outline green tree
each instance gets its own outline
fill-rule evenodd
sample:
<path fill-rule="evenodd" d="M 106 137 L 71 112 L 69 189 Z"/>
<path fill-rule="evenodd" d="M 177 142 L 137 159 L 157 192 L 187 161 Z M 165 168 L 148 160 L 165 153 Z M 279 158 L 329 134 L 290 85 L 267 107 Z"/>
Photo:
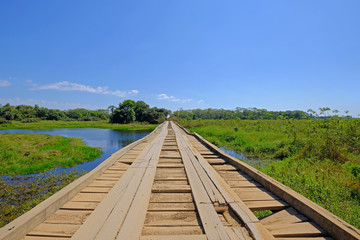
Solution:
<path fill-rule="evenodd" d="M 135 115 L 136 121 L 140 122 L 144 122 L 148 120 L 148 116 L 150 107 L 143 101 L 137 101 L 134 106 Z"/>
<path fill-rule="evenodd" d="M 125 100 L 124 102 L 120 103 L 119 102 L 119 107 L 114 110 L 113 114 L 110 115 L 110 122 L 115 123 L 127 124 L 128 123 L 134 122 L 136 118 L 135 117 L 135 112 L 134 110 L 135 102 L 131 100 Z"/>

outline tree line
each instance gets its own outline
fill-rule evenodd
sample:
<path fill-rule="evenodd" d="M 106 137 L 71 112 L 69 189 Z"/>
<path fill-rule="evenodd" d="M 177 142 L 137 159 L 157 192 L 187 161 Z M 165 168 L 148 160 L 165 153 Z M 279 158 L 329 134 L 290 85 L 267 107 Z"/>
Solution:
<path fill-rule="evenodd" d="M 181 110 L 175 111 L 172 116 L 172 117 L 191 120 L 192 119 L 243 119 L 255 120 L 258 119 L 274 119 L 283 118 L 304 119 L 309 118 L 309 114 L 305 112 L 299 110 L 291 111 L 269 111 L 265 109 L 249 108 L 242 108 L 238 107 L 234 110 L 216 109 L 209 108 L 207 109 L 201 109 Z"/>
<path fill-rule="evenodd" d="M 103 109 L 95 110 L 89 110 L 82 108 L 73 109 L 64 111 L 57 109 L 51 109 L 43 107 L 39 107 L 38 105 L 32 106 L 27 105 L 23 105 L 13 106 L 9 104 L 3 105 L 5 106 L 0 105 L 0 121 L 13 121 L 11 120 L 26 122 L 35 122 L 41 120 L 67 120 L 88 121 L 109 120 L 109 115 L 108 111 Z"/>
<path fill-rule="evenodd" d="M 106 109 L 90 110 L 82 108 L 67 110 L 51 109 L 43 107 L 24 105 L 13 106 L 9 104 L 4 105 L 0 105 L 0 124 L 10 122 L 10 121 L 35 122 L 42 120 L 50 120 L 81 121 L 94 121 L 107 120 L 113 123 L 118 123 L 125 124 L 135 122 L 146 122 L 154 124 L 160 123 L 166 120 L 171 111 L 163 108 L 152 107 L 151 109 L 149 105 L 142 101 L 125 100 L 117 106 L 110 106 Z"/>
<path fill-rule="evenodd" d="M 161 123 L 166 120 L 171 113 L 171 111 L 164 108 L 159 108 L 155 107 L 151 108 L 144 101 L 140 101 L 126 100 L 121 103 L 120 102 L 118 107 L 112 106 L 109 107 L 110 113 L 110 122 L 114 123 L 118 123 L 125 124 L 133 122 L 147 122 L 153 124 Z"/>
<path fill-rule="evenodd" d="M 244 119 L 252 120 L 263 119 L 298 119 L 321 118 L 328 118 L 332 116 L 338 116 L 339 112 L 338 110 L 332 110 L 328 107 L 319 108 L 319 112 L 314 111 L 316 110 L 308 109 L 307 112 L 298 110 L 288 111 L 269 111 L 265 109 L 251 108 L 244 108 L 238 107 L 234 110 L 216 109 L 209 108 L 207 109 L 195 109 L 185 110 L 181 109 L 173 112 L 172 117 L 177 118 L 190 120 L 201 119 Z M 341 117 L 347 118 L 351 118 L 349 111 L 345 111 L 346 115 Z"/>
<path fill-rule="evenodd" d="M 13 120 L 25 122 L 35 122 L 41 120 L 89 121 L 107 120 L 112 123 L 118 123 L 125 124 L 135 122 L 145 122 L 153 124 L 157 124 L 165 121 L 168 117 L 191 120 L 196 119 L 247 119 L 251 120 L 264 119 L 297 119 L 320 118 L 327 118 L 332 116 L 338 116 L 339 110 L 332 110 L 327 107 L 319 108 L 319 112 L 310 109 L 306 112 L 298 110 L 292 111 L 269 111 L 265 109 L 251 108 L 242 108 L 238 107 L 234 110 L 216 109 L 209 108 L 207 109 L 193 109 L 185 110 L 181 109 L 173 112 L 164 108 L 151 107 L 143 101 L 124 100 L 116 106 L 112 105 L 106 109 L 90 110 L 82 108 L 67 110 L 51 109 L 43 107 L 24 105 L 13 106 L 9 104 L 4 105 L 0 105 L 0 123 L 5 123 Z M 345 110 L 345 118 L 352 118 L 348 114 L 349 112 Z"/>

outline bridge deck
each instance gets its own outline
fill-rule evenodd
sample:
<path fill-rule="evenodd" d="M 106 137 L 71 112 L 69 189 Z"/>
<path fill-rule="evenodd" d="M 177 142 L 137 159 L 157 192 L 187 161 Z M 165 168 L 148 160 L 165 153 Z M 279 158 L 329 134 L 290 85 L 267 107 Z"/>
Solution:
<path fill-rule="evenodd" d="M 71 239 L 130 239 L 153 240 L 171 239 L 175 240 L 186 239 L 192 240 L 215 239 L 279 239 L 283 240 L 326 239 L 360 239 L 360 232 L 356 229 L 310 201 L 253 168 L 225 154 L 214 146 L 195 134 L 190 134 L 174 123 L 166 122 L 145 138 L 134 143 L 115 154 L 97 168 L 11 223 L 0 229 L 0 239 L 46 240 L 51 239 L 60 240 Z M 273 213 L 259 220 L 252 212 L 268 210 Z"/>

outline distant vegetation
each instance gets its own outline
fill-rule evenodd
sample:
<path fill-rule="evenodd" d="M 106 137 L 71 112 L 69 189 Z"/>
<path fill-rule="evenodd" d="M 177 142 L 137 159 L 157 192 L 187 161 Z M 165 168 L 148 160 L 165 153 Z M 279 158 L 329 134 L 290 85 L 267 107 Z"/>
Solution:
<path fill-rule="evenodd" d="M 360 229 L 360 119 L 350 119 L 346 117 L 332 117 L 301 120 L 296 119 L 260 120 L 179 120 L 180 124 L 198 133 L 214 144 L 238 151 L 245 154 L 249 158 L 253 157 L 263 159 L 257 167 L 262 171 L 310 199 L 356 227 Z"/>
<path fill-rule="evenodd" d="M 327 107 L 321 108 L 319 114 L 315 111 L 309 108 L 306 112 L 298 110 L 290 111 L 269 111 L 265 109 L 249 108 L 242 108 L 238 107 L 234 110 L 216 109 L 198 109 L 182 110 L 174 111 L 172 115 L 173 118 L 185 119 L 189 120 L 204 119 L 222 119 L 226 120 L 233 119 L 252 120 L 265 119 L 269 120 L 282 119 L 298 119 L 321 118 L 326 118 L 330 117 L 330 111 L 331 109 Z M 332 113 L 337 116 L 339 112 L 338 110 L 333 110 Z M 348 111 L 346 111 L 346 118 L 352 118 L 348 115 Z"/>
<path fill-rule="evenodd" d="M 109 114 L 107 110 L 99 109 L 101 110 L 87 110 L 82 108 L 62 111 L 57 109 L 50 109 L 36 105 L 34 107 L 26 105 L 13 106 L 9 104 L 2 106 L 0 104 L 0 124 L 8 122 L 13 120 L 17 121 L 21 121 L 25 123 L 38 121 L 43 120 L 65 120 L 88 121 L 109 120 Z"/>
<path fill-rule="evenodd" d="M 90 110 L 81 108 L 68 110 L 49 109 L 44 107 L 23 105 L 13 106 L 9 104 L 2 106 L 0 104 L 0 124 L 10 123 L 12 121 L 19 121 L 23 123 L 31 123 L 38 122 L 42 120 L 63 121 L 108 121 L 112 123 L 126 124 L 131 123 L 143 123 L 158 124 L 166 120 L 171 111 L 163 108 L 159 108 L 155 107 L 151 108 L 144 101 L 139 101 L 125 100 L 117 106 L 109 106 L 108 109 Z"/>
<path fill-rule="evenodd" d="M 118 107 L 112 106 L 109 107 L 110 111 L 110 122 L 115 123 L 126 124 L 134 122 L 147 122 L 153 124 L 158 124 L 164 122 L 167 118 L 171 111 L 163 108 L 159 108 L 155 107 L 151 108 L 145 102 L 141 101 L 136 102 L 131 100 L 125 100 L 124 102 L 120 103 Z"/>

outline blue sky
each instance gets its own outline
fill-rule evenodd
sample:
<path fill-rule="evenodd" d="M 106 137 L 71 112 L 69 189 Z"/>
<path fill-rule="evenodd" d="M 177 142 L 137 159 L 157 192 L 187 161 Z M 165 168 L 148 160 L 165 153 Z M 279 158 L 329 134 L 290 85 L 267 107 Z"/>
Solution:
<path fill-rule="evenodd" d="M 215 108 L 234 109 L 238 107 L 254 107 L 272 110 L 308 110 L 326 106 L 343 112 L 348 109 L 353 116 L 360 114 L 360 0 L 334 1 L 330 0 L 214 1 L 172 0 L 124 1 L 13 0 L 0 2 L 0 103 L 39 105 L 53 108 L 66 109 L 80 107 L 95 109 L 116 105 L 126 99 L 143 100 L 151 106 L 165 107 L 171 110 L 197 108 Z"/>

